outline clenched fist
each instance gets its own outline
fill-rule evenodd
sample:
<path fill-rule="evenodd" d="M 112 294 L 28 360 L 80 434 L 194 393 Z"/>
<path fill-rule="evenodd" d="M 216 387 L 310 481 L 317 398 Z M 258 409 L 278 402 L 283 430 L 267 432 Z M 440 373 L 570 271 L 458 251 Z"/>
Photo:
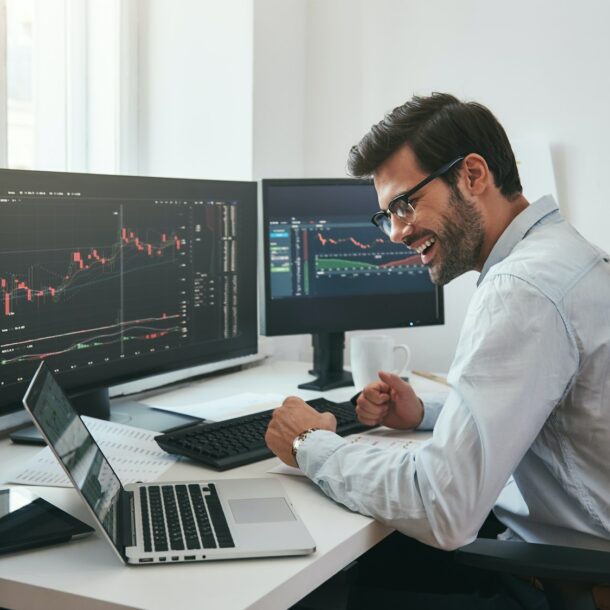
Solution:
<path fill-rule="evenodd" d="M 318 428 L 332 431 L 336 431 L 336 418 L 330 413 L 320 413 L 299 398 L 293 396 L 285 399 L 281 406 L 275 410 L 265 435 L 266 444 L 273 453 L 285 463 L 291 466 L 299 467 L 292 454 L 292 443 L 299 434 L 311 428 Z"/>

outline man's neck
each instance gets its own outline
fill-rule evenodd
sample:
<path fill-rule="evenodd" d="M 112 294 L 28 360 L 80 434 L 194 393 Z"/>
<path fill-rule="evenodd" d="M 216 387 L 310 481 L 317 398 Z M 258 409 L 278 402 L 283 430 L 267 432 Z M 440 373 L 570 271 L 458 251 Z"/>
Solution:
<path fill-rule="evenodd" d="M 485 262 L 497 241 L 517 215 L 518 215 L 530 204 L 523 195 L 519 194 L 518 196 L 510 200 L 500 195 L 489 200 L 484 203 L 485 217 L 485 237 L 479 263 L 476 270 L 481 271 Z"/>

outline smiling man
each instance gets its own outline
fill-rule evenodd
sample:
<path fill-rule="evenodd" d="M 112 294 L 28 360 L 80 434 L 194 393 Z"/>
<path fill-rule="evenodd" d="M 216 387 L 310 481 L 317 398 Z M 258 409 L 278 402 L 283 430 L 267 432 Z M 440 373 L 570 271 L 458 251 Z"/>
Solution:
<path fill-rule="evenodd" d="M 290 397 L 275 413 L 266 435 L 269 447 L 286 463 L 299 466 L 327 495 L 351 509 L 377 518 L 423 544 L 449 551 L 473 541 L 492 509 L 510 537 L 527 541 L 610 550 L 610 495 L 606 471 L 610 458 L 610 270 L 609 256 L 591 244 L 563 219 L 551 195 L 530 204 L 523 195 L 514 155 L 502 126 L 486 107 L 445 94 L 414 98 L 390 113 L 350 151 L 349 166 L 352 175 L 373 177 L 381 209 L 371 219 L 391 240 L 417 251 L 433 282 L 441 285 L 470 270 L 480 271 L 477 288 L 468 309 L 448 379 L 452 389 L 444 405 L 423 404 L 410 385 L 390 373 L 380 372 L 380 380 L 366 387 L 358 399 L 357 412 L 361 422 L 400 428 L 434 429 L 433 438 L 415 452 L 350 444 L 335 434 L 332 415 L 320 415 L 298 398 Z M 405 575 L 420 560 L 400 553 L 386 564 Z M 470 600 L 465 607 L 522 607 L 511 605 L 479 605 Z M 437 572 L 441 559 L 433 554 L 429 570 Z M 404 588 L 418 591 L 419 583 Z"/>

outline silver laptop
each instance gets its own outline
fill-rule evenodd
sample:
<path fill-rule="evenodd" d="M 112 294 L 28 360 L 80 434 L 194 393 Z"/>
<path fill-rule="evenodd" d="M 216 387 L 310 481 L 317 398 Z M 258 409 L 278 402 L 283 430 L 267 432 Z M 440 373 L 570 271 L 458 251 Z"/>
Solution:
<path fill-rule="evenodd" d="M 271 478 L 149 483 L 123 486 L 105 457 L 44 361 L 35 374 L 23 400 L 35 423 L 99 525 L 102 532 L 125 564 L 138 565 L 208 560 L 309 554 L 315 550 L 315 543 L 294 509 L 279 481 Z"/>

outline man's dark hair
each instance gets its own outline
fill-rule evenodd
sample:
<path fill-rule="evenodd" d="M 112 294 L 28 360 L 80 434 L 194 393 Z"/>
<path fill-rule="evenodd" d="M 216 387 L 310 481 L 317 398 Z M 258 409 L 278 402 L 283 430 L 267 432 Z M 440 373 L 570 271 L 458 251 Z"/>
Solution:
<path fill-rule="evenodd" d="M 504 129 L 492 113 L 483 105 L 473 102 L 462 102 L 450 94 L 434 93 L 428 97 L 415 96 L 409 101 L 390 112 L 364 136 L 360 142 L 351 148 L 348 159 L 348 171 L 355 177 L 369 177 L 388 158 L 406 143 L 413 151 L 423 171 L 432 172 L 459 156 L 477 152 L 485 159 L 494 179 L 495 184 L 504 196 L 510 199 L 523 192 L 514 155 Z M 458 166 L 442 177 L 452 188 L 456 187 Z"/>

